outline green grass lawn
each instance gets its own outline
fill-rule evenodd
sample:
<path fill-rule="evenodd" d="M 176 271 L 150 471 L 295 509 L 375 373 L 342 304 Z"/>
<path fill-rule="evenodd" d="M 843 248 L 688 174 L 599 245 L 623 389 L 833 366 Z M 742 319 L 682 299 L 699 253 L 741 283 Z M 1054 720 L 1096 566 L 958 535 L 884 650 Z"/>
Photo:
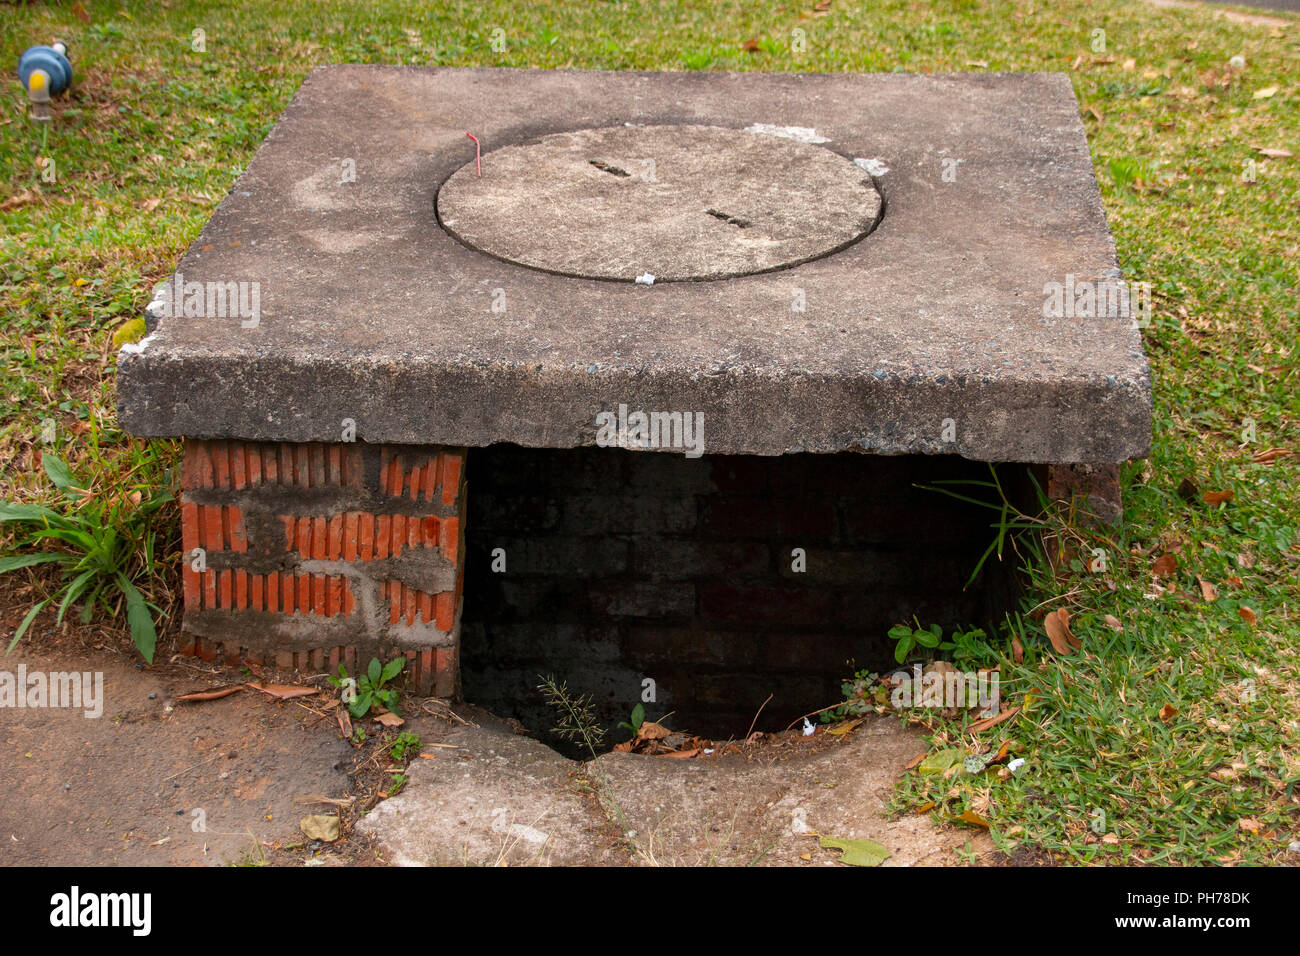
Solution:
<path fill-rule="evenodd" d="M 1300 19 L 1285 13 L 1243 22 L 1206 7 L 1172 8 L 1116 0 L 772 3 L 450 2 L 419 10 L 407 3 L 99 3 L 0 5 L 0 61 L 8 70 L 0 114 L 0 339 L 0 499 L 54 500 L 35 453 L 46 447 L 71 462 L 82 488 L 117 502 L 172 480 L 176 446 L 130 440 L 115 427 L 112 333 L 142 310 L 227 191 L 313 64 L 344 62 L 611 69 L 789 71 L 1062 71 L 1070 74 L 1080 103 L 1108 216 L 1127 277 L 1154 285 L 1157 317 L 1145 335 L 1155 386 L 1156 418 L 1152 458 L 1127 467 L 1124 531 L 1105 535 L 1079 529 L 1065 561 L 1030 563 L 1025 615 L 996 640 L 1008 656 L 1013 636 L 1025 649 L 1024 663 L 1003 663 L 1003 697 L 1023 711 L 976 737 L 952 720 L 932 725 L 935 746 L 987 751 L 1009 741 L 1026 764 L 1017 775 L 905 776 L 896 798 L 900 812 L 979 815 L 1012 859 L 1178 864 L 1300 862 L 1286 847 L 1300 837 L 1300 706 L 1297 658 L 1300 564 L 1295 456 L 1268 456 L 1270 448 L 1300 453 L 1297 435 L 1300 229 Z M 22 48 L 58 37 L 68 41 L 78 79 L 46 132 L 31 121 L 13 69 Z M 163 613 L 163 647 L 175 629 L 175 513 L 167 509 L 154 573 L 140 585 Z M 54 584 L 33 568 L 0 578 L 4 633 Z M 1055 658 L 1044 634 L 1041 613 L 1065 607 L 1086 654 Z M 1084 568 L 1093 546 L 1109 555 L 1105 573 Z M 1208 505 L 1206 491 L 1232 491 L 1231 501 Z M 1177 566 L 1157 578 L 1154 563 L 1167 554 Z"/>

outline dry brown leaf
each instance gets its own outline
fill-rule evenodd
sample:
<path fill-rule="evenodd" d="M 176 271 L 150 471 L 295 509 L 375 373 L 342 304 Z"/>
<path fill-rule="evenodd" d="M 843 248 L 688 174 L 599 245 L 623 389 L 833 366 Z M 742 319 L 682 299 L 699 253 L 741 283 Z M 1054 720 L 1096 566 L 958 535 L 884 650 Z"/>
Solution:
<path fill-rule="evenodd" d="M 1239 616 L 1249 625 L 1254 626 L 1258 620 L 1256 612 L 1248 606 L 1243 605 L 1238 608 Z"/>
<path fill-rule="evenodd" d="M 992 727 L 1012 717 L 1021 710 L 1018 706 L 1003 710 L 997 714 L 974 722 L 967 727 L 967 732 L 974 733 L 979 733 Z"/>
<path fill-rule="evenodd" d="M 290 699 L 315 695 L 319 692 L 318 688 L 293 685 L 282 685 L 276 684 L 264 685 L 253 682 L 244 685 L 273 697 L 280 699 Z"/>
<path fill-rule="evenodd" d="M 986 819 L 970 810 L 967 810 L 961 814 L 951 818 L 955 821 L 970 824 L 985 829 L 989 829 L 989 824 Z"/>
<path fill-rule="evenodd" d="M 1207 603 L 1212 602 L 1218 598 L 1218 592 L 1212 583 L 1205 580 L 1199 573 L 1196 577 L 1202 593 L 1203 598 Z"/>
<path fill-rule="evenodd" d="M 908 762 L 905 766 L 906 771 L 916 768 L 925 759 L 926 755 L 925 753 L 921 753 Z"/>
<path fill-rule="evenodd" d="M 74 15 L 79 20 L 84 24 L 91 24 L 91 19 L 90 15 L 81 2 L 78 0 L 71 7 L 71 11 Z"/>
<path fill-rule="evenodd" d="M 196 701 L 205 701 L 223 698 L 237 692 L 242 689 L 240 685 L 213 691 L 198 692 L 181 696 L 177 698 L 177 702 Z"/>
<path fill-rule="evenodd" d="M 1169 704 L 1165 704 L 1161 709 L 1159 713 L 1159 719 L 1164 722 L 1168 722 L 1171 718 L 1179 713 L 1178 709 Z"/>
<path fill-rule="evenodd" d="M 1047 614 L 1044 619 L 1045 629 L 1054 649 L 1060 654 L 1067 655 L 1081 646 L 1081 642 L 1071 634 L 1069 627 L 1069 612 L 1063 608 Z"/>
<path fill-rule="evenodd" d="M 1178 566 L 1177 557 L 1171 553 L 1165 553 L 1153 563 L 1152 568 L 1153 573 L 1158 577 L 1166 577 L 1174 574 Z"/>
<path fill-rule="evenodd" d="M 637 733 L 638 740 L 658 740 L 667 737 L 671 732 L 666 728 L 657 723 L 649 721 L 643 721 Z"/>
<path fill-rule="evenodd" d="M 659 755 L 668 758 L 690 758 L 695 756 L 699 753 L 699 749 L 688 749 L 690 750 L 673 751 L 667 752 Z"/>
<path fill-rule="evenodd" d="M 1258 833 L 1261 828 L 1259 821 L 1253 818 L 1241 818 L 1238 822 L 1239 828 L 1245 832 Z"/>
<path fill-rule="evenodd" d="M 1236 494 L 1231 490 L 1224 490 L 1222 491 L 1209 491 L 1205 492 L 1201 499 L 1208 504 L 1215 505 L 1225 502 L 1232 501 Z"/>
<path fill-rule="evenodd" d="M 0 212 L 8 212 L 37 201 L 39 195 L 29 190 L 24 191 L 3 201 L 0 201 Z"/>
<path fill-rule="evenodd" d="M 1289 158 L 1294 155 L 1288 150 L 1283 148 L 1255 147 L 1258 152 L 1264 156 L 1272 158 Z"/>
<path fill-rule="evenodd" d="M 1015 663 L 1023 663 L 1024 657 L 1024 650 L 1023 646 L 1016 636 L 1012 636 L 1012 645 L 1013 659 Z"/>
<path fill-rule="evenodd" d="M 1242 580 L 1239 576 L 1232 575 L 1225 578 L 1226 583 L 1235 588 L 1239 589 L 1244 587 L 1244 584 Z"/>
<path fill-rule="evenodd" d="M 613 748 L 613 752 L 618 753 L 630 753 L 633 749 L 633 741 L 629 740 L 618 744 Z"/>
<path fill-rule="evenodd" d="M 928 801 L 916 808 L 914 812 L 919 815 L 926 813 L 933 809 L 937 804 L 933 801 Z"/>
<path fill-rule="evenodd" d="M 345 739 L 351 739 L 353 735 L 353 728 L 350 716 L 346 708 L 340 705 L 336 710 L 336 720 L 339 728 Z"/>
<path fill-rule="evenodd" d="M 1294 454 L 1290 450 L 1279 448 L 1271 448 L 1257 453 L 1253 457 L 1253 462 L 1261 464 L 1271 463 L 1279 458 Z"/>
<path fill-rule="evenodd" d="M 1125 629 L 1122 623 L 1116 616 L 1107 613 L 1104 617 L 1104 623 L 1115 631 L 1121 632 Z"/>
<path fill-rule="evenodd" d="M 746 52 L 755 53 L 759 51 L 759 45 L 757 39 L 752 38 L 745 41 L 742 45 L 742 49 Z"/>
<path fill-rule="evenodd" d="M 373 720 L 386 727 L 398 727 L 404 724 L 405 720 L 399 716 L 390 712 L 384 712 L 374 717 Z"/>

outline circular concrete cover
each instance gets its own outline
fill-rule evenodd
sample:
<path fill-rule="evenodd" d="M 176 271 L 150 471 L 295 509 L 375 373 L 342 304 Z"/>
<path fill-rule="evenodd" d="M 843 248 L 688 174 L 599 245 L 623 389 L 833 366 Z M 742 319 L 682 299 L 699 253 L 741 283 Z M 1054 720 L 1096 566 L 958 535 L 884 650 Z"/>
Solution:
<path fill-rule="evenodd" d="M 741 276 L 798 264 L 840 250 L 870 232 L 879 218 L 883 202 L 869 175 L 849 160 L 825 148 L 768 134 L 706 126 L 678 125 L 589 129 L 546 136 L 533 144 L 508 146 L 482 155 L 482 179 L 473 160 L 454 173 L 438 192 L 437 209 L 442 225 L 466 245 L 507 261 L 562 275 L 631 281 L 649 274 L 656 281 L 705 280 Z"/>

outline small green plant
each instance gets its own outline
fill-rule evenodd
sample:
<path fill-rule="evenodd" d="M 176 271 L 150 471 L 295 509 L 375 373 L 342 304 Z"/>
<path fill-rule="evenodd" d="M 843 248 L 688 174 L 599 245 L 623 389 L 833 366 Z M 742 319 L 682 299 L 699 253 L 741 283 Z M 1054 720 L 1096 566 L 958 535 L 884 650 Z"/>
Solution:
<path fill-rule="evenodd" d="M 391 798 L 401 791 L 408 781 L 408 777 L 403 773 L 394 773 L 391 780 L 391 786 L 386 796 Z"/>
<path fill-rule="evenodd" d="M 903 664 L 917 649 L 932 651 L 939 655 L 949 657 L 954 664 L 968 664 L 995 663 L 998 657 L 985 640 L 985 632 L 979 628 L 964 632 L 955 629 L 949 640 L 943 640 L 943 631 L 937 623 L 927 628 L 922 628 L 914 617 L 917 628 L 912 628 L 905 624 L 892 627 L 887 635 L 896 642 L 894 655 L 897 662 Z"/>
<path fill-rule="evenodd" d="M 537 687 L 557 713 L 557 726 L 552 729 L 559 738 L 574 744 L 583 744 L 594 760 L 597 756 L 597 749 L 603 744 L 605 732 L 599 723 L 592 706 L 590 695 L 571 696 L 565 683 L 557 683 L 553 676 L 546 677 L 538 676 L 542 683 Z"/>
<path fill-rule="evenodd" d="M 422 742 L 419 736 L 410 732 L 402 731 L 389 747 L 393 759 L 400 763 L 405 763 L 409 758 L 418 754 L 422 748 Z"/>
<path fill-rule="evenodd" d="M 338 675 L 329 677 L 328 681 L 335 687 L 343 690 L 343 700 L 353 717 L 362 718 L 368 713 L 373 705 L 377 704 L 389 711 L 400 716 L 398 691 L 389 684 L 402 672 L 406 663 L 406 658 L 396 658 L 382 666 L 378 658 L 372 658 L 365 673 L 356 678 L 355 688 L 349 683 L 351 679 L 345 666 L 340 663 Z"/>
<path fill-rule="evenodd" d="M 59 510 L 41 505 L 0 502 L 0 523 L 9 523 L 19 529 L 14 544 L 21 553 L 0 558 L 0 574 L 40 564 L 58 564 L 63 572 L 58 592 L 33 606 L 18 626 L 6 652 L 11 652 L 33 623 L 39 612 L 53 601 L 58 600 L 57 622 L 61 624 L 70 606 L 81 600 L 80 621 L 89 623 L 97 607 L 114 616 L 124 604 L 132 641 L 148 663 L 152 663 L 157 642 L 153 614 L 160 610 L 148 602 L 136 583 L 151 576 L 155 568 L 155 534 L 152 517 L 172 497 L 167 491 L 154 489 L 147 498 L 137 494 L 123 496 L 92 492 L 75 483 L 67 463 L 48 452 L 41 457 L 46 475 L 66 499 Z M 58 550 L 42 550 L 52 543 Z"/>
<path fill-rule="evenodd" d="M 846 718 L 865 714 L 877 705 L 882 706 L 887 702 L 887 697 L 878 682 L 878 673 L 863 669 L 855 672 L 851 679 L 841 684 L 841 690 L 845 701 L 832 709 L 822 711 L 819 717 L 820 722 L 825 723 L 837 722 Z"/>
<path fill-rule="evenodd" d="M 904 663 L 915 649 L 935 650 L 941 645 L 942 629 L 936 624 L 927 629 L 919 626 L 914 629 L 905 624 L 895 626 L 887 632 L 889 637 L 896 642 L 894 656 L 896 661 L 900 664 Z"/>
<path fill-rule="evenodd" d="M 634 707 L 630 715 L 630 720 L 618 723 L 620 729 L 626 728 L 630 733 L 634 739 L 636 737 L 645 719 L 645 710 L 642 704 L 638 702 Z"/>

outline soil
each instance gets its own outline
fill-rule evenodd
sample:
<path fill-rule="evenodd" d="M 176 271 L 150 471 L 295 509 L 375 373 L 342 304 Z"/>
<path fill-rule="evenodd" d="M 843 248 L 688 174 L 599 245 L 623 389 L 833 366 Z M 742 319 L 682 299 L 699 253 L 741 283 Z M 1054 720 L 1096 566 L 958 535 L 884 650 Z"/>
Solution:
<path fill-rule="evenodd" d="M 34 647 L 28 639 L 0 662 L 0 671 L 89 671 L 103 674 L 103 714 L 88 718 L 82 709 L 0 707 L 0 775 L 10 783 L 0 807 L 0 865 L 363 865 L 384 863 L 367 840 L 351 832 L 351 824 L 392 786 L 383 742 L 397 735 L 370 722 L 365 743 L 355 747 L 339 730 L 333 701 L 324 695 L 284 701 L 247 688 L 222 699 L 190 703 L 176 701 L 181 695 L 251 682 L 325 685 L 323 676 L 232 669 L 173 654 L 148 667 L 114 635 L 83 627 L 58 634 L 37 627 Z M 331 845 L 306 839 L 298 825 L 304 815 L 342 813 L 343 838 Z M 418 734 L 428 747 L 444 736 L 448 723 L 429 715 L 410 715 L 402 729 Z"/>

